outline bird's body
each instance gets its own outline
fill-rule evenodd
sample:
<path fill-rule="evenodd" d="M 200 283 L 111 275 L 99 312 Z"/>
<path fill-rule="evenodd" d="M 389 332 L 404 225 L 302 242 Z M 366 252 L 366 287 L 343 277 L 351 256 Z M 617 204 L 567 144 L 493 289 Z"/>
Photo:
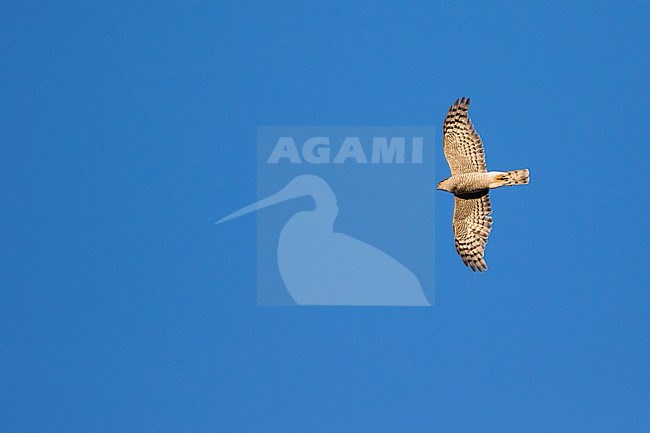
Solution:
<path fill-rule="evenodd" d="M 473 173 L 465 173 L 452 176 L 439 184 L 439 189 L 453 193 L 455 195 L 466 195 L 480 192 L 489 188 L 489 186 L 492 182 L 493 177 L 492 173 L 484 172 L 475 172 Z"/>
<path fill-rule="evenodd" d="M 300 305 L 366 305 L 419 306 L 430 305 L 424 294 L 418 279 L 409 269 L 384 252 L 367 243 L 343 233 L 334 232 L 333 225 L 336 214 L 331 218 L 323 218 L 319 209 L 315 211 L 302 211 L 292 216 L 281 231 L 277 251 L 278 268 L 285 286 L 296 303 Z"/>
<path fill-rule="evenodd" d="M 446 179 L 439 184 L 439 189 L 450 192 L 457 196 L 469 195 L 479 193 L 488 189 L 492 189 L 504 186 L 508 186 L 528 183 L 529 172 L 525 168 L 524 170 L 517 170 L 509 172 L 499 172 L 495 171 L 487 172 L 478 172 L 458 174 Z"/>
<path fill-rule="evenodd" d="M 503 172 L 495 171 L 487 172 L 483 143 L 475 130 L 467 114 L 471 99 L 462 97 L 450 109 L 443 125 L 444 136 L 443 143 L 445 156 L 451 169 L 452 176 L 438 183 L 438 189 L 454 193 L 455 199 L 453 225 L 456 249 L 465 264 L 475 271 L 487 270 L 487 264 L 484 259 L 484 251 L 492 226 L 491 207 L 488 190 L 505 186 L 524 184 L 529 183 L 529 171 L 525 169 Z"/>

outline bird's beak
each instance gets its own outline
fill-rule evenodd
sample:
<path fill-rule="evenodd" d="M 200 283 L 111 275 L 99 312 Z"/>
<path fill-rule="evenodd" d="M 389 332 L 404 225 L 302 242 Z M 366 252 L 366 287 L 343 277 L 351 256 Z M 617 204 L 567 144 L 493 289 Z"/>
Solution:
<path fill-rule="evenodd" d="M 301 195 L 292 192 L 286 187 L 278 192 L 268 197 L 258 201 L 226 216 L 219 220 L 214 224 L 219 224 L 227 221 L 264 208 L 299 196 Z"/>

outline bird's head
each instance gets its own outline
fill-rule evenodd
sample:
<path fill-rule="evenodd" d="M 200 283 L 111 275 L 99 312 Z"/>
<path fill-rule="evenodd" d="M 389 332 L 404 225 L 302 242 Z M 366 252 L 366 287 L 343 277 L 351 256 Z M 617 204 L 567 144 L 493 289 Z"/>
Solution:
<path fill-rule="evenodd" d="M 437 190 L 449 191 L 447 184 L 448 184 L 448 179 L 443 179 L 445 180 L 440 181 L 437 186 Z"/>
<path fill-rule="evenodd" d="M 315 204 L 321 215 L 329 215 L 332 220 L 336 217 L 338 210 L 336 203 L 336 197 L 326 181 L 318 176 L 312 175 L 299 175 L 292 179 L 286 186 L 276 193 L 253 204 L 247 206 L 219 220 L 218 224 L 281 202 L 303 196 L 311 196 Z"/>

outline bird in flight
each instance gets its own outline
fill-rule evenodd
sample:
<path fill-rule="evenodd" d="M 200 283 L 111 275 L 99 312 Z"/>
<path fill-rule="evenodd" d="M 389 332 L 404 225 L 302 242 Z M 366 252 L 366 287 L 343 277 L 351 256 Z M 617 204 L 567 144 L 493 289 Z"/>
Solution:
<path fill-rule="evenodd" d="M 470 99 L 464 97 L 455 102 L 450 108 L 443 125 L 443 150 L 451 171 L 452 176 L 439 182 L 436 188 L 454 194 L 454 211 L 452 223 L 456 249 L 464 264 L 473 270 L 481 272 L 488 269 L 484 256 L 485 247 L 492 227 L 491 207 L 489 196 L 489 189 L 529 183 L 529 169 L 524 169 L 504 172 L 487 170 L 483 145 L 468 116 Z"/>

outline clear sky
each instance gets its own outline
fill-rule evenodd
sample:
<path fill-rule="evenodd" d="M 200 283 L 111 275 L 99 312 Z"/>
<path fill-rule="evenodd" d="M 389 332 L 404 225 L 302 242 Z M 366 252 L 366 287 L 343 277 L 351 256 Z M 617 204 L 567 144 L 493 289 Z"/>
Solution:
<path fill-rule="evenodd" d="M 397 432 L 650 431 L 650 281 L 648 250 L 650 130 L 650 8 L 646 2 L 484 2 L 342 3 L 126 2 L 4 2 L 0 8 L 0 189 L 2 208 L 0 215 L 0 432 Z M 438 140 L 431 182 L 435 204 L 435 300 L 432 308 L 317 308 L 256 306 L 255 214 L 215 227 L 214 221 L 256 199 L 255 131 L 258 125 L 440 125 L 450 104 L 461 95 L 473 97 L 471 115 L 486 145 L 490 169 L 531 168 L 531 185 L 493 192 L 494 227 L 486 253 L 490 271 L 476 275 L 464 267 L 454 251 L 450 223 L 453 199 L 432 187 L 449 173 Z"/>

